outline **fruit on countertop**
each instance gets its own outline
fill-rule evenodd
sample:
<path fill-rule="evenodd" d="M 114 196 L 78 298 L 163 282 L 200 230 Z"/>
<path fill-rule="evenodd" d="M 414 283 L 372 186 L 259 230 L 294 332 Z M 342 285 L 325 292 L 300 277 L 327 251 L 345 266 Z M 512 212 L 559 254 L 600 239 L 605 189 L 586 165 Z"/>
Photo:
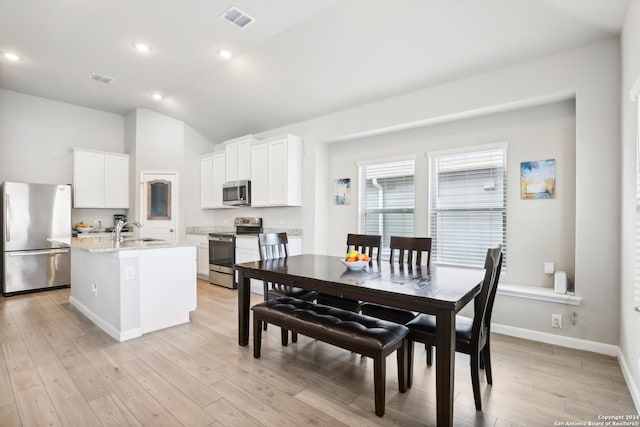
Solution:
<path fill-rule="evenodd" d="M 82 222 L 80 222 L 75 225 L 75 228 L 93 228 L 93 226 L 86 224 Z"/>
<path fill-rule="evenodd" d="M 355 250 L 352 251 L 346 254 L 345 259 L 346 262 L 362 261 L 366 261 L 368 262 L 370 258 L 367 254 L 362 254 Z"/>

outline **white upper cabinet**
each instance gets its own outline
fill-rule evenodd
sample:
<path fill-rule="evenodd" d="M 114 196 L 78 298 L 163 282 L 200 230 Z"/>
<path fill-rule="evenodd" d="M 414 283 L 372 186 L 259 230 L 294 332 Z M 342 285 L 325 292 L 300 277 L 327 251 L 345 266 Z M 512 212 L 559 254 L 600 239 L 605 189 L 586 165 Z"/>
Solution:
<path fill-rule="evenodd" d="M 105 153 L 104 162 L 105 171 L 104 194 L 104 208 L 128 208 L 129 204 L 129 156 L 115 154 Z"/>
<path fill-rule="evenodd" d="M 302 139 L 293 135 L 288 134 L 270 138 L 252 147 L 252 177 L 252 206 L 301 206 L 302 202 Z"/>
<path fill-rule="evenodd" d="M 129 156 L 125 154 L 109 153 L 95 151 L 74 149 L 74 175 L 73 180 L 74 208 L 120 208 L 127 209 L 129 205 Z"/>
<path fill-rule="evenodd" d="M 251 136 L 247 136 L 224 143 L 225 149 L 225 165 L 226 169 L 225 174 L 225 182 L 251 179 L 251 143 L 256 140 Z"/>
<path fill-rule="evenodd" d="M 262 143 L 259 145 L 255 145 L 251 147 L 251 156 L 252 160 L 251 167 L 251 202 L 252 206 L 268 206 L 268 154 L 268 143 Z"/>
<path fill-rule="evenodd" d="M 200 161 L 201 181 L 200 193 L 201 203 L 201 208 L 205 209 L 214 207 L 213 190 L 213 155 L 207 155 L 202 157 Z"/>
<path fill-rule="evenodd" d="M 223 205 L 223 192 L 222 187 L 225 182 L 225 151 L 213 153 L 213 208 L 230 208 L 227 206 Z"/>
<path fill-rule="evenodd" d="M 200 161 L 201 181 L 201 192 L 200 196 L 202 209 L 209 209 L 230 208 L 222 203 L 223 199 L 222 186 L 226 179 L 226 158 L 225 151 L 219 151 L 208 154 L 202 156 Z"/>

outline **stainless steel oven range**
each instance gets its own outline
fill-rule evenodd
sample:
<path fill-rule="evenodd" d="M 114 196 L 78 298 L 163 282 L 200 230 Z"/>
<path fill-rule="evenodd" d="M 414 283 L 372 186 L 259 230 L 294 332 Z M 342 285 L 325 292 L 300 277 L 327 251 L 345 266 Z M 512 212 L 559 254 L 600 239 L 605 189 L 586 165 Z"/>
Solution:
<path fill-rule="evenodd" d="M 217 232 L 209 234 L 209 277 L 210 283 L 234 289 L 237 288 L 233 267 L 235 263 L 235 235 L 259 234 L 263 232 L 262 218 L 254 217 L 239 217 L 234 220 L 235 232 Z"/>

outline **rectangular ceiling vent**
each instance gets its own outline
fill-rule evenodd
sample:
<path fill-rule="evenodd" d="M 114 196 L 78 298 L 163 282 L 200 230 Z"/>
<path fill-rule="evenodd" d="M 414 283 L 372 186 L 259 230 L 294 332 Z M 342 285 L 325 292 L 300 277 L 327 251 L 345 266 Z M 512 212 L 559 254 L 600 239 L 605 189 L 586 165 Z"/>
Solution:
<path fill-rule="evenodd" d="M 241 29 L 244 29 L 255 21 L 254 19 L 235 7 L 231 7 L 220 17 Z"/>
<path fill-rule="evenodd" d="M 101 83 L 107 84 L 111 84 L 115 79 L 115 78 L 97 73 L 91 73 L 90 76 L 91 79 Z"/>

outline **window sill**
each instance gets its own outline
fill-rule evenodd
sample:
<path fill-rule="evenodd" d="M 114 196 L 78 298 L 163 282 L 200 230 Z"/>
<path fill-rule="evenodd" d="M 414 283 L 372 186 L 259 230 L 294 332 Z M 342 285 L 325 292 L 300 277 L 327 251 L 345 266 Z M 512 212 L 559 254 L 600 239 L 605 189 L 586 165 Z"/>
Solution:
<path fill-rule="evenodd" d="M 557 294 L 552 290 L 554 289 L 531 286 L 504 284 L 498 284 L 497 294 L 500 295 L 520 298 L 536 300 L 576 306 L 581 304 L 582 298 L 574 295 L 562 294 Z"/>

